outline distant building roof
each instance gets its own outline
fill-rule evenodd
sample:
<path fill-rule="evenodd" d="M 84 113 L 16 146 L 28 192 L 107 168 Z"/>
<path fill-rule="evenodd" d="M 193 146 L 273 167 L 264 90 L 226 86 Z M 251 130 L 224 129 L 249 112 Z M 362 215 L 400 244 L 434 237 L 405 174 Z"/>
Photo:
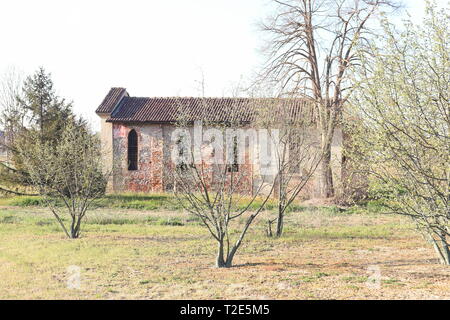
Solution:
<path fill-rule="evenodd" d="M 98 108 L 97 107 L 96 113 L 105 114 L 111 113 L 120 101 L 124 96 L 128 95 L 125 88 L 120 88 L 114 87 L 116 88 L 111 88 L 109 92 L 102 102 Z"/>
<path fill-rule="evenodd" d="M 272 102 L 287 104 L 289 107 L 290 118 L 294 119 L 301 114 L 301 110 L 309 103 L 304 99 L 278 98 L 208 98 L 186 97 L 130 97 L 124 88 L 112 88 L 96 112 L 99 113 L 111 113 L 108 122 L 157 123 L 172 123 L 180 120 L 180 113 L 184 121 L 192 121 L 201 120 L 213 122 L 250 122 L 254 121 L 258 107 L 270 106 Z M 125 90 L 125 94 L 121 90 Z"/>

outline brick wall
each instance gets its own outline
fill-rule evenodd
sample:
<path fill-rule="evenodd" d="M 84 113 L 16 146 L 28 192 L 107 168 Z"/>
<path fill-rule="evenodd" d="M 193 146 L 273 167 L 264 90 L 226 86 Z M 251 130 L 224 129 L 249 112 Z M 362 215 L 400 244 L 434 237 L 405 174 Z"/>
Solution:
<path fill-rule="evenodd" d="M 151 124 L 139 125 L 114 123 L 112 127 L 113 171 L 112 188 L 113 192 L 154 192 L 173 191 L 175 187 L 170 171 L 174 169 L 171 162 L 172 134 L 176 127 L 169 125 Z M 259 165 L 254 165 L 252 158 L 258 155 L 253 154 L 253 148 L 246 144 L 245 164 L 239 166 L 241 179 L 239 187 L 239 191 L 246 194 L 251 194 L 256 191 L 262 181 L 258 176 Z M 342 136 L 339 129 L 333 142 L 332 155 L 332 163 L 334 172 L 335 184 L 338 190 L 341 183 L 341 162 Z M 129 132 L 134 129 L 138 137 L 138 171 L 128 171 L 127 154 L 127 139 Z M 315 198 L 320 187 L 317 173 L 308 183 L 300 196 L 305 199 Z M 211 171 L 211 184 L 213 184 L 214 168 L 207 168 L 208 164 L 204 163 L 205 169 Z M 263 180 L 269 184 L 274 182 L 274 177 L 266 176 Z"/>
<path fill-rule="evenodd" d="M 135 192 L 163 192 L 162 162 L 163 156 L 163 131 L 161 125 L 124 125 L 115 123 L 113 126 L 113 139 L 114 167 L 113 188 L 115 192 L 124 192 L 128 191 Z M 129 132 L 134 129 L 138 137 L 138 170 L 132 171 L 128 171 L 127 146 L 127 140 Z"/>

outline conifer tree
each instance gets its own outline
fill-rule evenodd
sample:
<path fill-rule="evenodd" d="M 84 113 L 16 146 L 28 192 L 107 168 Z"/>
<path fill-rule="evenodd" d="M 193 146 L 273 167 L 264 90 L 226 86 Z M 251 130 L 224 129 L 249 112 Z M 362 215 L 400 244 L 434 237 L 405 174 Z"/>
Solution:
<path fill-rule="evenodd" d="M 23 162 L 18 151 L 18 142 L 21 150 L 26 150 L 27 146 L 23 145 L 34 139 L 28 139 L 33 136 L 38 136 L 41 142 L 56 145 L 66 125 L 71 124 L 82 130 L 86 131 L 86 121 L 76 118 L 72 110 L 72 102 L 68 102 L 56 94 L 53 82 L 51 78 L 51 74 L 46 72 L 44 68 L 40 67 L 33 75 L 27 77 L 21 85 L 19 92 L 11 92 L 8 100 L 10 104 L 14 104 L 14 108 L 3 106 L 4 111 L 1 115 L 1 122 L 6 132 L 5 134 L 8 138 L 5 142 L 5 147 L 8 151 L 9 159 L 0 163 L 0 190 L 8 192 L 19 192 L 17 190 L 28 185 L 29 178 L 28 174 L 23 166 Z"/>

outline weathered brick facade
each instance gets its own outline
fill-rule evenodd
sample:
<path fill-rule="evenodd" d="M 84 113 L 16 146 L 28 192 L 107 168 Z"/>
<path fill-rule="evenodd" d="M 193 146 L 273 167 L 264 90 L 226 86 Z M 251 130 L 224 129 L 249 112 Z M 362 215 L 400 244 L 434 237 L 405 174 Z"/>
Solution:
<path fill-rule="evenodd" d="M 110 169 L 113 173 L 107 189 L 111 192 L 172 192 L 176 186 L 170 174 L 174 169 L 174 165 L 171 160 L 173 146 L 172 135 L 177 128 L 173 123 L 173 116 L 167 115 L 165 110 L 171 106 L 163 105 L 174 98 L 156 98 L 130 98 L 125 89 L 113 88 L 97 110 L 97 114 L 101 117 L 102 121 L 101 137 L 106 169 Z M 245 163 L 239 165 L 240 180 L 239 193 L 253 194 L 263 180 L 269 184 L 276 183 L 273 176 L 261 176 L 259 164 L 254 161 L 260 155 L 254 154 L 254 148 L 246 142 Z M 341 180 L 341 166 L 342 134 L 338 129 L 332 147 L 332 163 L 336 190 L 340 190 Z M 127 154 L 128 150 L 128 135 L 132 129 L 137 133 L 137 170 L 129 170 Z M 319 179 L 313 177 L 308 183 L 301 194 L 302 198 L 314 198 L 320 191 Z M 226 113 L 220 114 L 220 103 L 232 103 L 228 100 L 221 101 L 217 99 L 213 101 L 216 114 L 226 117 Z M 214 179 L 214 168 L 208 168 L 209 164 L 203 163 L 204 169 L 211 172 L 210 182 L 213 189 Z M 245 109 L 245 100 L 240 99 L 238 107 Z M 318 132 L 312 128 L 311 136 L 318 138 Z M 191 104 L 196 101 L 191 98 L 183 101 Z M 248 119 L 251 115 L 247 110 L 246 115 Z M 250 121 L 246 128 L 252 127 Z M 198 108 L 194 104 L 191 108 Z M 194 130 L 192 125 L 189 130 Z"/>
<path fill-rule="evenodd" d="M 172 125 L 160 124 L 129 124 L 113 123 L 112 128 L 113 172 L 113 177 L 108 190 L 115 192 L 171 192 L 176 187 L 173 182 L 169 171 L 174 169 L 174 165 L 170 160 L 173 144 L 171 136 L 176 127 Z M 240 180 L 239 187 L 239 193 L 252 194 L 259 185 L 261 180 L 259 167 L 253 163 L 253 149 L 247 145 L 244 164 L 239 165 Z M 138 170 L 128 170 L 127 155 L 127 138 L 130 130 L 135 130 L 138 137 Z M 340 176 L 341 139 L 338 132 L 333 148 L 333 162 L 335 181 L 339 189 Z M 302 193 L 302 198 L 314 198 L 319 189 L 319 179 L 313 178 L 308 183 Z M 211 184 L 214 179 L 213 168 L 208 168 L 209 164 L 201 163 L 205 171 L 210 170 L 211 174 Z M 267 182 L 274 182 L 272 176 L 264 177 Z"/>
<path fill-rule="evenodd" d="M 163 129 L 162 125 L 128 125 L 117 123 L 113 123 L 113 153 L 114 171 L 113 178 L 114 183 L 112 189 L 117 192 L 131 191 L 140 192 L 160 192 L 164 191 L 163 176 Z M 127 138 L 129 133 L 133 128 L 138 136 L 138 170 L 128 170 L 127 156 Z"/>
<path fill-rule="evenodd" d="M 173 191 L 174 184 L 168 170 L 174 170 L 174 165 L 170 158 L 173 146 L 172 137 L 172 133 L 176 127 L 172 125 L 154 124 L 141 124 L 137 125 L 129 124 L 114 123 L 112 127 L 113 173 L 113 178 L 111 182 L 110 190 L 116 192 L 156 192 Z M 135 130 L 138 136 L 138 170 L 128 170 L 127 151 L 127 139 L 128 135 L 131 130 Z M 240 191 L 247 193 L 252 193 L 252 174 L 253 166 L 251 162 L 251 155 L 246 153 L 245 159 L 246 163 L 239 166 L 240 173 L 242 174 Z M 205 168 L 211 166 L 205 162 L 201 164 Z M 213 174 L 211 174 L 211 181 L 213 178 Z M 211 173 L 214 170 L 210 168 Z"/>

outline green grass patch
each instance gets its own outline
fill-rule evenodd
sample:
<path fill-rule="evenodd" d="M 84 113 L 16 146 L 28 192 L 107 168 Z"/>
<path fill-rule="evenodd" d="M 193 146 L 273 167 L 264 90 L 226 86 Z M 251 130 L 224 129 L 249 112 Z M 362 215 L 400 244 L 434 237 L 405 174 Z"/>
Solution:
<path fill-rule="evenodd" d="M 316 208 L 287 214 L 286 233 L 282 238 L 275 239 L 265 236 L 266 216 L 256 221 L 250 229 L 234 261 L 236 267 L 229 270 L 219 270 L 214 268 L 216 244 L 205 227 L 200 225 L 198 218 L 181 211 L 147 211 L 100 208 L 88 212 L 82 227 L 81 239 L 67 239 L 57 222 L 48 209 L 32 206 L 0 208 L 0 277 L 2 281 L 0 298 L 7 299 L 19 298 L 28 299 L 150 299 L 229 298 L 240 299 L 244 296 L 254 299 L 263 296 L 271 298 L 308 298 L 308 290 L 319 297 L 324 297 L 325 292 L 315 290 L 323 285 L 350 286 L 356 291 L 367 278 L 358 276 L 367 261 L 357 262 L 352 255 L 346 253 L 350 248 L 367 249 L 374 246 L 373 240 L 361 241 L 347 239 L 383 237 L 376 245 L 389 246 L 395 244 L 395 238 L 401 236 L 406 227 L 393 216 L 381 217 L 350 215 L 335 209 Z M 71 266 L 81 267 L 82 290 L 68 290 L 66 285 L 68 275 L 66 269 Z M 130 196 L 130 201 L 164 201 L 165 197 L 159 198 Z M 382 283 L 388 288 L 396 289 L 404 283 L 394 280 L 387 280 Z M 339 262 L 363 263 L 354 267 L 347 266 L 342 270 L 335 264 Z M 232 230 L 235 240 L 243 225 L 233 225 Z M 374 251 L 371 257 L 374 261 L 386 258 Z M 279 283 L 292 283 L 286 288 L 278 289 Z M 336 259 L 334 254 L 337 250 L 345 256 Z M 231 284 L 240 285 L 235 288 Z"/>
<path fill-rule="evenodd" d="M 300 277 L 300 281 L 306 283 L 314 282 L 322 278 L 330 276 L 330 274 L 323 272 L 317 272 L 313 275 L 304 276 Z"/>
<path fill-rule="evenodd" d="M 4 215 L 0 216 L 0 224 L 11 224 L 16 223 L 21 220 L 17 217 L 12 215 Z"/>
<path fill-rule="evenodd" d="M 367 276 L 363 276 L 354 275 L 350 276 L 346 276 L 342 278 L 343 281 L 347 283 L 363 283 L 367 282 L 368 278 Z"/>
<path fill-rule="evenodd" d="M 175 198 L 173 194 L 166 193 L 160 194 L 125 193 L 123 194 L 112 194 L 106 195 L 94 203 L 93 208 L 130 209 L 152 211 L 160 210 L 177 211 L 182 211 L 184 206 Z M 0 198 L 0 205 L 8 206 L 29 207 L 38 206 L 43 207 L 47 206 L 45 202 L 40 196 L 17 196 L 13 197 Z M 264 199 L 256 199 L 249 207 L 248 205 L 251 199 L 243 197 L 237 204 L 237 210 L 242 210 L 248 206 L 250 210 L 257 210 L 261 205 Z M 298 212 L 307 210 L 306 206 L 295 203 L 288 208 L 287 212 Z M 265 209 L 271 211 L 276 210 L 276 202 L 270 199 L 266 204 Z M 60 207 L 64 205 L 61 201 L 57 201 L 53 204 Z"/>
<path fill-rule="evenodd" d="M 384 279 L 386 280 L 381 280 L 382 284 L 393 285 L 401 286 L 405 285 L 399 280 L 397 279 Z"/>
<path fill-rule="evenodd" d="M 100 199 L 93 204 L 92 208 L 119 209 L 126 209 L 146 211 L 159 211 L 163 210 L 172 211 L 183 211 L 183 207 L 173 194 L 167 193 L 143 194 L 145 193 L 124 193 L 122 194 L 109 194 Z M 306 206 L 299 202 L 293 202 L 286 211 L 287 215 L 294 213 L 318 213 L 323 215 L 336 216 L 343 216 L 355 214 L 378 214 L 384 212 L 385 208 L 383 204 L 382 200 L 374 200 L 362 204 L 346 208 L 335 206 Z M 33 207 L 46 207 L 45 201 L 40 196 L 14 196 L 12 197 L 0 197 L 0 206 Z M 272 213 L 276 212 L 277 206 L 275 199 L 269 199 L 265 206 L 265 210 Z M 237 204 L 236 211 L 241 210 L 247 207 L 251 199 L 247 197 L 243 197 Z M 251 211 L 257 210 L 265 199 L 257 198 L 250 204 L 249 209 Z M 54 201 L 53 206 L 62 207 L 65 205 L 60 201 Z M 114 221 L 111 223 L 123 224 L 127 224 L 127 221 Z"/>

